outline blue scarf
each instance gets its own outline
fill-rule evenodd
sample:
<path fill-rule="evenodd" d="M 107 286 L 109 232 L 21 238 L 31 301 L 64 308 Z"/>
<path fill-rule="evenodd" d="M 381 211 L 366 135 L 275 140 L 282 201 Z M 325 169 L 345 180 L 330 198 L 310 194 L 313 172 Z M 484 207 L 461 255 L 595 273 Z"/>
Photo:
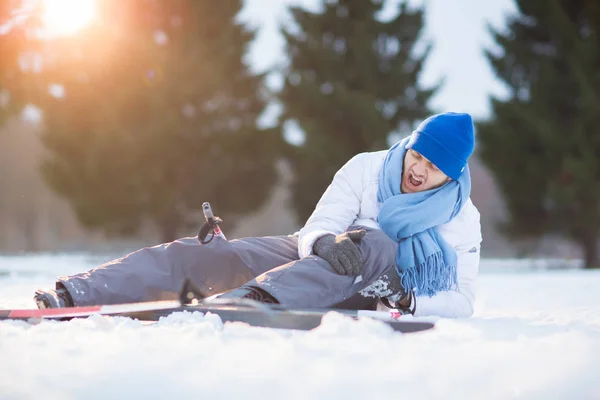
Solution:
<path fill-rule="evenodd" d="M 470 173 L 467 166 L 458 180 L 452 180 L 438 188 L 421 192 L 401 194 L 401 185 L 403 162 L 409 137 L 395 144 L 387 154 L 379 175 L 378 202 L 382 204 L 378 216 L 378 222 L 381 228 L 389 237 L 398 242 L 398 248 L 396 256 L 396 270 L 405 289 L 415 289 L 416 294 L 432 296 L 441 291 L 452 290 L 457 283 L 457 256 L 452 246 L 445 241 L 435 228 L 452 220 L 460 211 L 470 195 L 471 186 Z"/>

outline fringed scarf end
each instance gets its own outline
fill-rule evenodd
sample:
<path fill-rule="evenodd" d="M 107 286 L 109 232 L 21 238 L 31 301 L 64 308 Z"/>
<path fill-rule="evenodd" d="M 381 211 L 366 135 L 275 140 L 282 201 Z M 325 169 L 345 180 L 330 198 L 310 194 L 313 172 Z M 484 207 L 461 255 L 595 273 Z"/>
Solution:
<path fill-rule="evenodd" d="M 414 289 L 417 295 L 426 295 L 431 297 L 441 291 L 454 290 L 457 286 L 457 265 L 446 265 L 441 251 L 430 255 L 422 264 L 400 271 L 396 265 L 396 268 L 403 286 L 406 290 Z"/>

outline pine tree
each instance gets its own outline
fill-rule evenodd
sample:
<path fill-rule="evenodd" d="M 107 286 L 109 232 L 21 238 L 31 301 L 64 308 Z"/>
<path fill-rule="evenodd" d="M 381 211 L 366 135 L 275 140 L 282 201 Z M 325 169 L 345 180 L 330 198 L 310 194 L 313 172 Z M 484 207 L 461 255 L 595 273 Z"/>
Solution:
<path fill-rule="evenodd" d="M 163 242 L 173 240 L 184 229 L 191 215 L 197 215 L 203 201 L 210 201 L 218 215 L 246 213 L 255 209 L 266 199 L 277 177 L 274 165 L 274 148 L 277 144 L 277 132 L 260 131 L 255 122 L 266 105 L 262 90 L 263 76 L 252 75 L 242 60 L 248 44 L 255 34 L 234 21 L 242 5 L 240 0 L 177 0 L 161 1 L 138 0 L 134 1 L 102 1 L 99 22 L 77 37 L 59 39 L 53 43 L 52 52 L 45 55 L 46 62 L 41 82 L 61 84 L 64 96 L 47 96 L 40 101 L 44 114 L 45 131 L 42 138 L 50 153 L 43 167 L 44 175 L 53 188 L 70 200 L 84 225 L 117 234 L 133 234 L 143 220 L 151 220 L 161 232 Z"/>
<path fill-rule="evenodd" d="M 23 52 L 29 50 L 34 50 L 35 42 L 32 38 L 27 35 L 28 24 L 17 18 L 17 13 L 22 2 L 19 0 L 0 0 L 0 127 L 5 123 L 7 119 L 19 113 L 24 105 L 24 98 L 28 88 L 27 83 L 29 82 L 25 77 L 30 72 L 20 67 L 19 59 Z"/>
<path fill-rule="evenodd" d="M 493 119 L 478 125 L 478 140 L 482 159 L 492 171 L 506 199 L 510 218 L 502 228 L 507 235 L 516 240 L 524 238 L 540 238 L 547 234 L 554 234 L 571 239 L 582 246 L 587 267 L 599 267 L 597 245 L 600 227 L 600 128 L 598 117 L 600 112 L 600 5 L 596 0 L 521 0 L 516 2 L 519 13 L 509 20 L 508 32 L 491 31 L 502 54 L 487 51 L 487 56 L 498 77 L 505 82 L 510 91 L 508 99 L 492 99 Z"/>
<path fill-rule="evenodd" d="M 339 0 L 323 2 L 323 13 L 314 13 L 298 8 L 291 9 L 298 32 L 284 31 L 290 65 L 285 72 L 285 84 L 278 97 L 285 108 L 280 120 L 283 128 L 288 122 L 295 122 L 304 131 L 304 143 L 290 150 L 295 181 L 293 188 L 293 204 L 299 221 L 305 221 L 338 169 L 352 157 L 361 152 L 379 150 L 389 147 L 388 138 L 393 131 L 407 130 L 430 113 L 426 104 L 436 88 L 425 90 L 419 87 L 418 79 L 430 47 L 418 55 L 416 47 L 423 27 L 423 9 L 408 9 L 406 2 L 400 3 L 397 15 L 389 21 L 381 21 L 378 17 L 386 2 L 376 0 Z"/>

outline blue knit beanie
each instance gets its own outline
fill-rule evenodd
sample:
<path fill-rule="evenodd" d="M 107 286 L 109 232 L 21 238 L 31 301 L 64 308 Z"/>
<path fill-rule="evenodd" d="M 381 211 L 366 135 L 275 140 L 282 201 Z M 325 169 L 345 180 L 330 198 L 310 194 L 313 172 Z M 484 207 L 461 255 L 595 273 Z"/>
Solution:
<path fill-rule="evenodd" d="M 474 149 L 474 130 L 472 118 L 468 113 L 448 112 L 431 116 L 422 122 L 414 132 L 406 146 L 407 149 L 412 149 L 421 154 L 452 179 L 457 180 L 465 168 L 467 161 Z"/>

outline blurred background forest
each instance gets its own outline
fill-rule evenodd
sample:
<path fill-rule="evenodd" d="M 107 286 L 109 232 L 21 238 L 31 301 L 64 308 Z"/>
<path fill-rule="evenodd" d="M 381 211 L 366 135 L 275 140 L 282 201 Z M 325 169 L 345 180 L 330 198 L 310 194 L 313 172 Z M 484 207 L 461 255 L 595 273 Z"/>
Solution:
<path fill-rule="evenodd" d="M 427 115 L 445 111 L 471 112 L 477 122 L 477 152 L 470 163 L 473 181 L 472 199 L 482 215 L 484 257 L 534 257 L 583 258 L 587 267 L 597 267 L 600 211 L 600 3 L 596 0 L 470 0 L 448 1 L 352 0 L 168 0 L 0 0 L 0 251 L 8 253 L 50 251 L 94 251 L 130 249 L 195 234 L 202 221 L 200 205 L 210 200 L 229 238 L 294 233 L 306 219 L 338 168 L 356 153 L 384 149 L 406 135 Z"/>

